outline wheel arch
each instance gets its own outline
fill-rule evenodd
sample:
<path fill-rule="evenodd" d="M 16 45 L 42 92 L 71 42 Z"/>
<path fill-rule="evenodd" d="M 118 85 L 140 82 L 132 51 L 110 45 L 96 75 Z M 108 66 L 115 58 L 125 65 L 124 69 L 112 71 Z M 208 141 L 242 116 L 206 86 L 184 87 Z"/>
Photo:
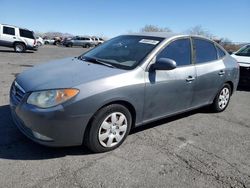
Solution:
<path fill-rule="evenodd" d="M 229 84 L 231 88 L 231 96 L 233 94 L 234 90 L 234 85 L 232 81 L 226 81 L 225 84 Z"/>
<path fill-rule="evenodd" d="M 136 111 L 133 105 L 129 102 L 125 100 L 113 100 L 115 101 L 108 102 L 103 105 L 97 110 L 96 111 L 92 116 L 88 122 L 84 132 L 83 142 L 83 144 L 86 137 L 87 139 L 87 135 L 89 131 L 91 125 L 91 121 L 92 122 L 94 117 L 99 110 L 107 106 L 114 104 L 119 104 L 124 106 L 128 109 L 131 114 L 132 118 L 132 124 L 131 128 L 132 130 L 135 126 L 136 118 Z"/>
<path fill-rule="evenodd" d="M 20 43 L 24 45 L 26 49 L 27 45 L 22 41 L 16 41 L 14 42 L 13 43 L 13 47 L 15 47 L 15 44 Z"/>

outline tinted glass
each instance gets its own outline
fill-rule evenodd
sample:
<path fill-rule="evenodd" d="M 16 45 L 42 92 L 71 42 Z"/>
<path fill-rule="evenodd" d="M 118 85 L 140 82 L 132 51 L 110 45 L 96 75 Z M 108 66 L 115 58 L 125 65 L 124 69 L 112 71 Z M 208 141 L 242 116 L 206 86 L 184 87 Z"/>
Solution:
<path fill-rule="evenodd" d="M 3 29 L 3 33 L 6 34 L 11 35 L 15 35 L 15 29 L 13 28 L 4 26 Z"/>
<path fill-rule="evenodd" d="M 125 35 L 124 36 L 120 36 L 112 39 L 97 47 L 84 54 L 79 58 L 84 59 L 84 57 L 89 57 L 103 61 L 113 65 L 114 66 L 118 68 L 125 69 L 132 69 L 136 67 L 158 44 L 163 40 L 163 38 L 157 37 L 139 36 L 135 36 Z"/>
<path fill-rule="evenodd" d="M 212 61 L 217 59 L 217 51 L 213 43 L 206 40 L 200 39 L 193 39 L 194 44 L 195 60 L 196 63 L 202 63 Z"/>
<path fill-rule="evenodd" d="M 33 39 L 35 39 L 33 32 L 27 30 L 21 29 L 18 31 L 20 32 L 20 36 L 23 37 Z"/>
<path fill-rule="evenodd" d="M 176 61 L 177 66 L 190 65 L 191 63 L 191 47 L 190 40 L 188 39 L 180 39 L 171 43 L 162 51 L 160 53 L 157 57 L 157 59 L 162 58 L 168 58 Z"/>
<path fill-rule="evenodd" d="M 216 46 L 217 51 L 219 59 L 220 58 L 221 58 L 225 56 L 225 53 L 220 47 Z"/>
<path fill-rule="evenodd" d="M 250 46 L 245 46 L 241 48 L 235 55 L 242 56 L 246 56 L 250 57 Z"/>

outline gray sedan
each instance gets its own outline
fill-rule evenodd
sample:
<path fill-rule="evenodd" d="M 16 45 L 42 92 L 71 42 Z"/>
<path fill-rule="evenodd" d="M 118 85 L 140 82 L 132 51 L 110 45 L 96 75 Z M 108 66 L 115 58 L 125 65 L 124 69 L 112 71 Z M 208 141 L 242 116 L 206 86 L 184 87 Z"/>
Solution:
<path fill-rule="evenodd" d="M 239 78 L 239 68 L 235 60 L 219 45 L 213 41 L 202 37 L 185 35 L 176 35 L 161 33 L 142 33 L 136 34 L 124 35 L 114 38 L 76 58 L 71 58 L 37 66 L 19 74 L 11 86 L 10 95 L 10 103 L 13 120 L 21 131 L 28 137 L 38 143 L 49 146 L 71 146 L 84 144 L 95 152 L 103 152 L 115 149 L 122 144 L 132 128 L 163 118 L 188 111 L 208 105 L 216 112 L 221 112 L 228 106 L 231 95 L 236 90 Z"/>

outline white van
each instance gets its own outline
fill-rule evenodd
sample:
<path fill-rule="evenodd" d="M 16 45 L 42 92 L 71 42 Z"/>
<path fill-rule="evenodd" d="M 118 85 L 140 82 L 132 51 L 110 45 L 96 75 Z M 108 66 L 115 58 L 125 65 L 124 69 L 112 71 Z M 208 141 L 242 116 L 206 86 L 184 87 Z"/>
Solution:
<path fill-rule="evenodd" d="M 37 50 L 38 46 L 37 46 L 33 31 L 27 30 L 29 29 L 17 28 L 19 27 L 4 24 L 0 24 L 0 46 L 3 46 L 13 48 L 17 52 L 23 52 L 27 50 Z"/>

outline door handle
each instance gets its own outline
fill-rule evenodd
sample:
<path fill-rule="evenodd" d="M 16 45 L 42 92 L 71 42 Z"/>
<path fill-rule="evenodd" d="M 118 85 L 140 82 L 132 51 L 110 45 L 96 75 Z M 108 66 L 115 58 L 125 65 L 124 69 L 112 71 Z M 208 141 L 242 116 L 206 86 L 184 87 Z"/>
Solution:
<path fill-rule="evenodd" d="M 221 76 L 222 76 L 226 73 L 225 72 L 224 70 L 220 70 L 218 74 Z"/>
<path fill-rule="evenodd" d="M 188 78 L 186 78 L 187 83 L 188 82 L 193 82 L 191 81 L 195 80 L 195 77 L 191 76 L 188 76 Z"/>
<path fill-rule="evenodd" d="M 13 39 L 16 39 L 16 37 L 13 37 Z"/>

